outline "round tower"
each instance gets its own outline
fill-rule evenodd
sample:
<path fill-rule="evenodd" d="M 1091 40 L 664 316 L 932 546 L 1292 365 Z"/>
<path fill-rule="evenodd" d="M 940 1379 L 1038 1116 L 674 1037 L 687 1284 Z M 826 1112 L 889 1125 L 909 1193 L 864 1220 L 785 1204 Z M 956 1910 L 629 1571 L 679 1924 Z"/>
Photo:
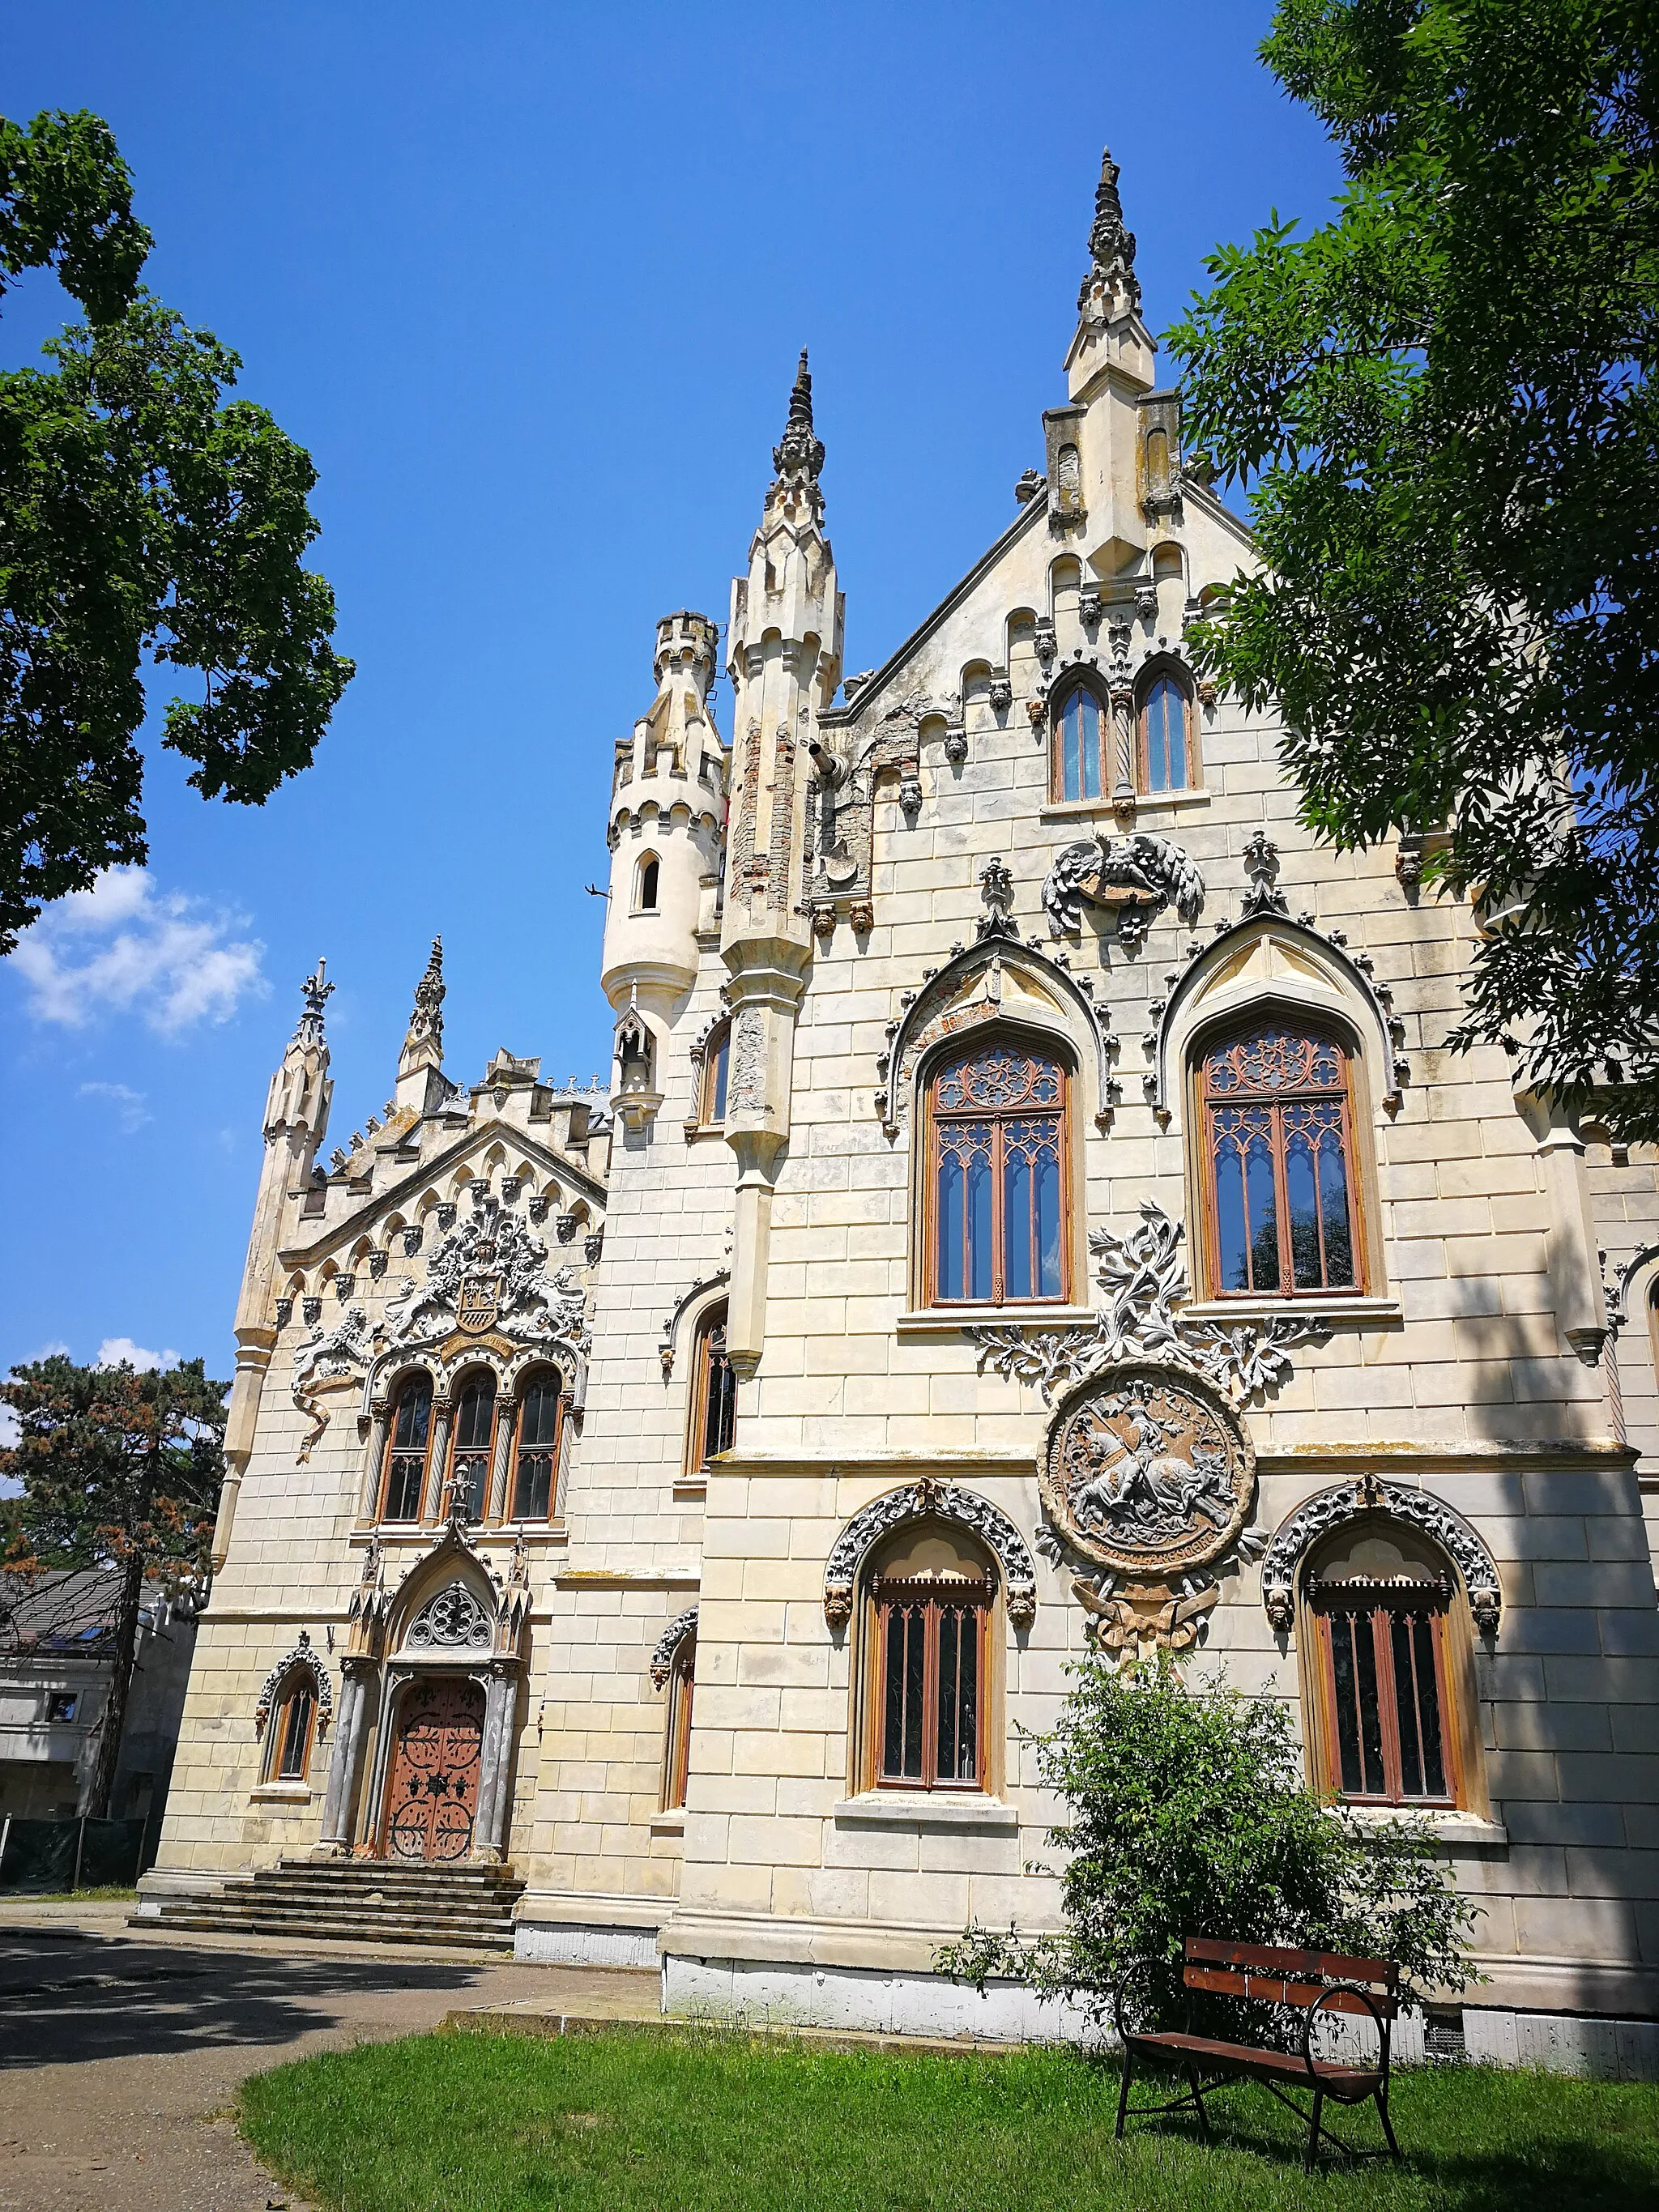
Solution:
<path fill-rule="evenodd" d="M 661 1051 L 668 1025 L 696 978 L 700 957 L 698 933 L 717 929 L 717 898 L 726 810 L 727 760 L 707 696 L 717 669 L 718 626 L 702 614 L 681 610 L 659 621 L 653 671 L 659 690 L 650 710 L 617 747 L 608 841 L 612 856 L 600 983 L 619 1018 L 617 1109 L 633 1121 L 649 1117 L 659 1100 Z"/>

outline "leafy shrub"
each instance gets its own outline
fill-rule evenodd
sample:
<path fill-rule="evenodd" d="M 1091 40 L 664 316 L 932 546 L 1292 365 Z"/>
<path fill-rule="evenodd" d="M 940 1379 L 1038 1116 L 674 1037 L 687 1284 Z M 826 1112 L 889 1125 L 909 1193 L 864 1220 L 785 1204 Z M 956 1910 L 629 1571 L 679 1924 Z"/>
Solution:
<path fill-rule="evenodd" d="M 1132 1967 L 1142 1970 L 1152 2009 L 1166 2020 L 1178 2006 L 1182 1936 L 1297 1946 L 1396 1960 L 1408 1984 L 1461 1990 L 1474 1978 L 1465 1951 L 1474 1909 L 1458 1895 L 1426 1822 L 1418 1818 L 1364 1825 L 1305 1785 L 1292 1723 L 1281 1702 L 1217 1686 L 1188 1688 L 1174 1660 L 1161 1652 L 1156 1662 L 1112 1667 L 1096 1656 L 1079 1662 L 1055 1731 L 1046 1737 L 1022 1732 L 1036 1753 L 1039 1782 L 1065 1799 L 1071 1816 L 1048 1839 L 1066 1857 L 1061 1875 L 1063 1930 L 1035 1938 L 973 1925 L 935 1956 L 939 1971 L 982 1989 L 993 1975 L 1027 1979 L 1044 1996 L 1076 2001 L 1094 2026 L 1110 2021 L 1113 1990 Z M 1223 2001 L 1200 2009 L 1200 2018 L 1224 2028 L 1234 2009 Z M 1267 2022 L 1262 2007 L 1250 2003 L 1241 2014 L 1258 2033 Z"/>

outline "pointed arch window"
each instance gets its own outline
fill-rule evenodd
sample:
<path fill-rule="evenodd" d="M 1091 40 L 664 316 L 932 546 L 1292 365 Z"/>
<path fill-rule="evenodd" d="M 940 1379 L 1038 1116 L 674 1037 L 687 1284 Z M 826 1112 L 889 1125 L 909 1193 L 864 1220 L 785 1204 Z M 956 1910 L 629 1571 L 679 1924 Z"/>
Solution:
<path fill-rule="evenodd" d="M 1192 781 L 1191 701 L 1184 683 L 1167 668 L 1155 674 L 1145 690 L 1140 704 L 1139 744 L 1139 789 L 1144 794 L 1153 795 L 1186 789 Z"/>
<path fill-rule="evenodd" d="M 694 1627 L 682 1638 L 674 1653 L 668 1680 L 664 1765 L 660 1802 L 662 1811 L 681 1810 L 686 1803 L 695 1676 L 696 1634 Z"/>
<path fill-rule="evenodd" d="M 643 913 L 656 912 L 659 903 L 659 861 L 655 854 L 647 854 L 641 858 L 638 865 L 635 879 L 635 909 Z"/>
<path fill-rule="evenodd" d="M 1063 698 L 1053 722 L 1051 743 L 1051 798 L 1060 804 L 1099 801 L 1103 793 L 1104 722 L 1098 699 L 1088 685 L 1076 683 Z"/>
<path fill-rule="evenodd" d="M 420 1516 L 430 1441 L 433 1392 L 430 1376 L 422 1371 L 406 1377 L 398 1390 L 392 1418 L 388 1428 L 381 1498 L 381 1518 L 386 1521 L 416 1521 Z"/>
<path fill-rule="evenodd" d="M 721 1023 L 710 1035 L 704 1048 L 699 1119 L 703 1124 L 722 1123 L 726 1115 L 729 1075 L 731 1030 L 729 1020 Z"/>
<path fill-rule="evenodd" d="M 532 1374 L 526 1382 L 520 1398 L 511 1517 L 516 1521 L 545 1521 L 551 1516 L 556 1494 L 556 1474 L 562 1399 L 559 1376 L 545 1369 Z"/>
<path fill-rule="evenodd" d="M 961 1529 L 924 1521 L 901 1530 L 866 1576 L 861 1668 L 866 1681 L 859 1788 L 885 1790 L 985 1792 L 988 1788 L 993 1693 L 991 1628 L 997 1583 L 990 1561 Z"/>
<path fill-rule="evenodd" d="M 737 1377 L 726 1348 L 726 1304 L 720 1303 L 703 1316 L 697 1329 L 693 1369 L 686 1467 L 690 1475 L 702 1475 L 714 1458 L 732 1448 L 734 1440 Z"/>
<path fill-rule="evenodd" d="M 927 1286 L 930 1304 L 1064 1301 L 1069 1291 L 1069 1228 L 1066 1206 L 1068 1075 L 1058 1058 L 1016 1039 L 1003 1038 L 946 1060 L 932 1077 L 927 1091 Z"/>
<path fill-rule="evenodd" d="M 1336 1037 L 1268 1019 L 1207 1048 L 1200 1066 L 1207 1272 L 1212 1295 L 1296 1295 L 1364 1289 L 1363 1253 L 1353 1151 L 1351 1055 Z"/>
<path fill-rule="evenodd" d="M 314 1683 L 307 1670 L 296 1667 L 283 1682 L 276 1700 L 267 1738 L 261 1783 L 306 1781 L 315 1735 L 317 1701 Z"/>
<path fill-rule="evenodd" d="M 451 1449 L 450 1480 L 464 1502 L 468 1520 L 475 1523 L 484 1519 L 488 1505 L 496 1413 L 496 1380 L 492 1371 L 483 1369 L 468 1377 L 457 1400 Z"/>
<path fill-rule="evenodd" d="M 1304 1618 L 1311 1644 L 1316 1779 L 1347 1802 L 1448 1808 L 1468 1801 L 1466 1721 L 1472 1706 L 1468 1637 L 1462 1632 L 1455 1578 L 1450 1565 L 1413 1533 L 1388 1522 L 1367 1522 L 1342 1534 L 1311 1562 L 1303 1582 Z"/>

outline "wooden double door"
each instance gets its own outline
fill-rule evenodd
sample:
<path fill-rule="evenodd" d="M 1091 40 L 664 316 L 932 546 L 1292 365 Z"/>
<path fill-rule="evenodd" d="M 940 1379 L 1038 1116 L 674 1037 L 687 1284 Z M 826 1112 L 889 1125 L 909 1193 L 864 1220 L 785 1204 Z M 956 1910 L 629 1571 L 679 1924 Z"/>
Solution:
<path fill-rule="evenodd" d="M 465 1859 L 472 1854 L 482 1773 L 485 1696 L 481 1686 L 463 1677 L 438 1675 L 414 1681 L 399 1702 L 387 1787 L 384 1850 L 390 1861 L 444 1863 Z"/>

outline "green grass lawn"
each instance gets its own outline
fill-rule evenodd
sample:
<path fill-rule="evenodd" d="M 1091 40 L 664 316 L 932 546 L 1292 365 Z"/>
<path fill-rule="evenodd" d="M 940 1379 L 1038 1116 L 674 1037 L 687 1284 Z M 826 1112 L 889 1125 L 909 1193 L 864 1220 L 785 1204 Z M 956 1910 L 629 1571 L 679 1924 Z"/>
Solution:
<path fill-rule="evenodd" d="M 1217 2140 L 1207 2147 L 1183 2124 L 1113 2142 L 1117 2069 L 1060 2050 L 963 2057 L 844 2051 L 708 2030 L 621 2030 L 544 2042 L 469 2035 L 427 2036 L 326 2055 L 252 2077 L 240 2093 L 240 2125 L 261 2158 L 297 2191 L 335 2212 L 902 2212 L 1121 2208 L 1128 2212 L 1231 2212 L 1231 2207 L 1458 2208 L 1460 2212 L 1650 2212 L 1659 2201 L 1659 2090 L 1474 2068 L 1439 2068 L 1398 2075 L 1391 2107 L 1407 2164 L 1301 2167 L 1304 2132 L 1261 2088 L 1239 2084 L 1212 2100 Z M 1374 2119 L 1337 2115 L 1336 2126 L 1377 2142 Z"/>

